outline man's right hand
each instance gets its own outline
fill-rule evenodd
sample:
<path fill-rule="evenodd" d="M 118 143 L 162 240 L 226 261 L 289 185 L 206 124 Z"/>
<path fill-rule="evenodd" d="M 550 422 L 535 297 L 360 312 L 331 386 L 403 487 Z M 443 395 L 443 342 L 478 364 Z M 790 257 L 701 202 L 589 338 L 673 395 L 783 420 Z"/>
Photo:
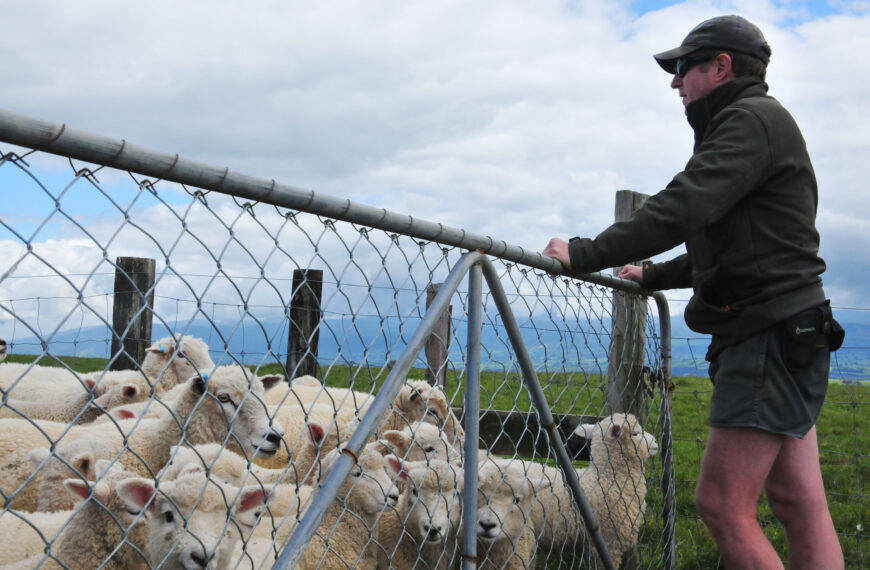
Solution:
<path fill-rule="evenodd" d="M 637 282 L 643 284 L 643 271 L 642 267 L 634 265 L 626 265 L 619 271 L 618 277 L 629 280 Z"/>

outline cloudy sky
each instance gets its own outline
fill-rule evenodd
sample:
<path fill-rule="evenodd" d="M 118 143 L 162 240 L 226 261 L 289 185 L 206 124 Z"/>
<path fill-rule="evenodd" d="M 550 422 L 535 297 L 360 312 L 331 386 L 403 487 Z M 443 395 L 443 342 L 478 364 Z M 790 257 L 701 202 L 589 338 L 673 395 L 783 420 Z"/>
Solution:
<path fill-rule="evenodd" d="M 99 0 L 56 2 L 35 0 L 4 5 L 0 99 L 7 110 L 254 175 L 404 213 L 540 250 L 551 236 L 595 235 L 612 221 L 615 191 L 623 188 L 652 194 L 665 186 L 691 155 L 692 136 L 679 98 L 651 55 L 676 46 L 696 23 L 718 14 L 740 13 L 761 27 L 774 50 L 768 76 L 771 92 L 794 114 L 805 135 L 819 180 L 822 253 L 829 265 L 825 285 L 836 306 L 869 308 L 866 269 L 870 264 L 870 204 L 865 191 L 870 150 L 870 33 L 870 2 L 748 0 L 744 1 L 514 0 L 486 1 L 263 1 L 245 4 L 227 1 L 122 3 Z M 14 208 L 0 200 L 0 218 Z"/>

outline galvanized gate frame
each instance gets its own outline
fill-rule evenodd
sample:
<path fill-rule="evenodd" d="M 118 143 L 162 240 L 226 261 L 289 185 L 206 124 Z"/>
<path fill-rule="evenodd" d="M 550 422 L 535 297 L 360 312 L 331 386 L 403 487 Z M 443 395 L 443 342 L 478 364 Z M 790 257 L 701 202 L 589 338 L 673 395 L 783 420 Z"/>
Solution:
<path fill-rule="evenodd" d="M 325 514 L 390 405 L 396 398 L 412 365 L 464 277 L 468 273 L 468 316 L 465 409 L 465 458 L 476 458 L 479 430 L 480 400 L 480 353 L 482 318 L 482 276 L 485 277 L 522 371 L 523 378 L 539 416 L 539 423 L 547 430 L 550 445 L 555 453 L 587 529 L 606 569 L 616 570 L 612 559 L 560 435 L 497 273 L 487 256 L 478 251 L 466 252 L 451 271 L 364 417 L 343 449 L 341 455 L 288 540 L 273 568 L 277 570 L 294 569 Z M 665 534 L 665 568 L 674 568 L 673 479 L 673 458 L 671 450 L 671 426 L 668 408 L 664 414 L 662 442 L 665 465 L 663 478 Z M 462 567 L 467 570 L 476 569 L 477 486 L 467 484 L 463 490 L 463 534 Z M 667 363 L 664 378 L 669 378 L 670 356 L 669 335 L 669 314 L 661 315 L 663 334 L 663 358 Z M 477 461 L 465 460 L 463 464 L 465 481 L 477 481 Z M 670 406 L 666 380 L 662 385 L 662 406 Z"/>
<path fill-rule="evenodd" d="M 453 270 L 427 312 L 419 328 L 373 403 L 369 421 L 360 425 L 348 444 L 348 449 L 327 479 L 334 497 L 339 483 L 345 479 L 352 466 L 351 449 L 359 450 L 372 432 L 376 419 L 381 417 L 400 388 L 403 379 L 426 337 L 464 275 L 470 272 L 470 294 L 480 298 L 481 277 L 484 273 L 509 332 L 511 342 L 522 367 L 524 379 L 554 448 L 558 450 L 560 464 L 567 474 L 576 500 L 590 529 L 597 528 L 579 489 L 565 451 L 495 271 L 483 253 L 560 275 L 565 269 L 554 259 L 499 240 L 424 220 L 290 186 L 268 179 L 241 174 L 173 154 L 148 149 L 123 140 L 105 137 L 0 109 L 0 141 L 36 150 L 247 199 L 316 214 L 466 249 L 470 251 Z M 663 293 L 651 293 L 657 305 L 661 338 L 661 369 L 656 376 L 661 389 L 663 469 L 664 568 L 675 568 L 674 473 L 670 408 L 671 362 L 670 312 Z M 476 384 L 476 390 L 468 389 L 466 407 L 466 454 L 476 443 L 478 431 L 481 302 L 472 298 L 469 317 L 475 325 L 469 327 L 468 381 Z M 310 538 L 315 530 L 316 509 L 310 508 L 274 567 L 291 568 L 305 537 Z M 646 293 L 639 284 L 601 273 L 570 276 L 630 293 Z M 464 563 L 465 568 L 475 568 L 475 541 L 467 541 Z M 595 543 L 605 562 L 611 559 L 599 537 Z M 320 491 L 316 506 L 325 506 L 327 493 Z M 475 526 L 465 524 L 466 534 Z M 476 463 L 470 473 L 476 479 Z"/>

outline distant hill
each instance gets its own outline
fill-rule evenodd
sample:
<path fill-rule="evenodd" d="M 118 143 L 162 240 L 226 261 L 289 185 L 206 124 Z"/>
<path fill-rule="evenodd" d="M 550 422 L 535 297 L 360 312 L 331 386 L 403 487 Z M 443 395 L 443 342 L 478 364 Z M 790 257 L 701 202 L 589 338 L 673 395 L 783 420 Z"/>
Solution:
<path fill-rule="evenodd" d="M 322 322 L 319 346 L 319 360 L 325 364 L 332 362 L 346 364 L 366 362 L 378 366 L 398 358 L 420 321 L 405 322 L 402 328 L 383 323 L 378 318 L 366 317 L 355 319 L 329 319 Z M 216 362 L 231 360 L 224 354 L 227 350 L 236 358 L 250 364 L 286 360 L 288 330 L 286 321 L 259 321 L 251 319 L 242 322 L 224 323 L 196 322 L 177 328 L 173 331 L 201 338 L 211 347 Z M 579 361 L 584 369 L 593 372 L 606 372 L 609 338 L 592 329 L 572 332 L 573 338 L 563 339 L 564 332 L 553 329 L 551 322 L 520 322 L 531 358 L 539 368 L 559 368 L 564 359 Z M 832 358 L 832 379 L 870 381 L 870 325 L 859 323 L 842 323 L 848 333 L 843 348 Z M 672 319 L 672 374 L 705 376 L 708 372 L 705 356 L 710 337 L 690 331 L 679 316 Z M 108 357 L 111 349 L 111 334 L 107 326 L 65 330 L 45 342 L 49 351 L 56 355 L 95 357 Z M 482 336 L 483 346 L 482 367 L 492 369 L 513 366 L 513 353 L 503 329 L 485 325 Z M 42 352 L 43 341 L 37 337 L 10 338 L 10 351 L 25 354 Z M 466 347 L 457 344 L 456 339 L 466 339 L 464 329 L 455 333 L 450 352 L 452 360 L 461 366 Z M 167 327 L 155 322 L 153 333 L 154 340 L 170 335 Z M 577 350 L 566 356 L 551 348 L 570 342 Z M 463 320 L 454 326 L 463 326 Z"/>

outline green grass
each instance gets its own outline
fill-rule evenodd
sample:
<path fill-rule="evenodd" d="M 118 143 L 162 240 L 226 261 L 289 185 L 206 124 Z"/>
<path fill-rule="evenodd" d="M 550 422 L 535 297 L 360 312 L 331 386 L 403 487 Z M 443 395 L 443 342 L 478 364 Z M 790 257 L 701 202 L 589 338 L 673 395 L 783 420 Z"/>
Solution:
<path fill-rule="evenodd" d="M 847 568 L 870 568 L 870 497 L 870 384 L 832 384 L 817 426 L 822 469 L 830 508 L 845 555 Z M 708 430 L 706 425 L 712 386 L 707 378 L 677 377 L 672 395 L 672 414 L 674 430 L 676 541 L 676 562 L 679 569 L 709 569 L 721 567 L 716 545 L 695 511 L 693 495 Z M 604 390 L 598 375 L 539 373 L 546 396 L 553 412 L 597 416 L 604 408 Z M 661 454 L 650 462 L 648 472 L 649 486 L 647 520 L 639 536 L 639 568 L 658 568 L 662 566 L 663 549 L 661 512 L 664 500 L 658 484 L 661 468 Z M 485 371 L 481 375 L 481 409 L 529 411 L 533 408 L 517 374 Z M 372 391 L 379 389 L 390 372 L 386 369 L 331 367 L 323 372 L 329 385 Z M 783 559 L 788 555 L 784 534 L 762 497 L 759 507 L 759 519 L 767 535 Z M 75 371 L 102 370 L 106 360 L 64 357 L 63 361 Z M 462 406 L 464 379 L 451 372 L 447 379 L 448 395 L 454 406 Z M 660 430 L 661 424 L 656 401 L 645 407 L 645 426 L 649 431 Z M 284 372 L 279 364 L 261 366 L 258 373 Z M 425 379 L 424 370 L 414 369 L 408 374 L 411 379 Z M 27 362 L 33 358 L 23 355 L 9 355 L 9 361 Z M 549 561 L 548 568 L 560 568 L 558 561 Z M 44 359 L 39 364 L 59 365 Z"/>

